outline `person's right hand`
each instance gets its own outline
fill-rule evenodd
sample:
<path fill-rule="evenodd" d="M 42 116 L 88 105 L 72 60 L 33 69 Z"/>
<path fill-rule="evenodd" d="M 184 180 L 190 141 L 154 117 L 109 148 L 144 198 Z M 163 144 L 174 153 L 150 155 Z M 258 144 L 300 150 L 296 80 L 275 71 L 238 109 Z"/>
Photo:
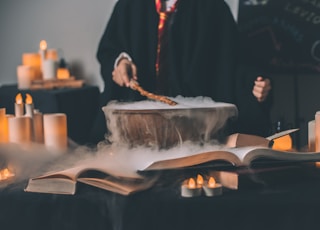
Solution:
<path fill-rule="evenodd" d="M 112 75 L 113 76 L 112 78 L 115 83 L 123 87 L 123 86 L 130 87 L 130 80 L 131 78 L 135 80 L 137 80 L 137 70 L 136 65 L 132 62 L 125 58 L 120 60 L 116 68 L 113 70 Z"/>

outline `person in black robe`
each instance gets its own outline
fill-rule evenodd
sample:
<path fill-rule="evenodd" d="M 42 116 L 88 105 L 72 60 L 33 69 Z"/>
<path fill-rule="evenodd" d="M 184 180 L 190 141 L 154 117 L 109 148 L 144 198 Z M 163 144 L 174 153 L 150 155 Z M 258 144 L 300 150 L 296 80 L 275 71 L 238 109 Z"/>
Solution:
<path fill-rule="evenodd" d="M 170 19 L 167 54 L 168 69 L 165 86 L 162 90 L 162 94 L 173 97 L 180 95 L 186 97 L 207 96 L 218 102 L 234 103 L 238 108 L 239 114 L 237 123 L 234 127 L 234 132 L 253 134 L 264 136 L 268 134 L 270 124 L 269 117 L 269 111 L 271 104 L 271 97 L 268 93 L 271 88 L 269 79 L 263 79 L 261 73 L 254 70 L 246 62 L 246 57 L 242 55 L 236 24 L 228 6 L 223 0 L 179 0 L 177 7 Z M 99 44 L 97 55 L 101 68 L 101 72 L 104 82 L 104 90 L 101 95 L 101 106 L 105 106 L 110 100 L 131 101 L 143 99 L 140 94 L 128 87 L 128 81 L 130 77 L 135 77 L 144 89 L 150 92 L 158 92 L 157 70 L 155 66 L 157 55 L 159 15 L 156 8 L 156 0 L 118 0 Z M 94 143 L 104 139 L 104 134 L 107 132 L 103 113 L 101 112 L 92 133 Z M 124 56 L 118 56 L 124 53 L 130 57 Z"/>

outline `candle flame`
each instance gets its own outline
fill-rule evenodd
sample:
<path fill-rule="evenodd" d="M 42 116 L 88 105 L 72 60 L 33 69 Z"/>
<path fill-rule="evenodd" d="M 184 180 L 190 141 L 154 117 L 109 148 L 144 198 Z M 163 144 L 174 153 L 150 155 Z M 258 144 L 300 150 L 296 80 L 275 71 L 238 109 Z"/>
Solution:
<path fill-rule="evenodd" d="M 21 93 L 19 93 L 16 95 L 16 99 L 15 97 L 16 104 L 22 104 L 22 97 Z"/>
<path fill-rule="evenodd" d="M 197 184 L 199 185 L 203 185 L 203 180 L 204 182 L 202 175 L 198 174 L 197 177 Z"/>
<path fill-rule="evenodd" d="M 26 104 L 32 104 L 33 102 L 32 96 L 30 94 L 26 94 Z"/>
<path fill-rule="evenodd" d="M 209 188 L 215 187 L 216 183 L 215 179 L 213 178 L 215 177 L 210 177 L 208 181 L 208 187 L 211 187 Z"/>
<path fill-rule="evenodd" d="M 40 46 L 39 44 L 41 50 L 46 50 L 47 48 L 47 42 L 45 40 L 41 40 L 40 42 Z"/>
<path fill-rule="evenodd" d="M 188 188 L 192 188 L 191 189 L 196 187 L 196 183 L 194 179 L 195 178 L 190 178 L 188 181 Z"/>
<path fill-rule="evenodd" d="M 14 176 L 15 174 L 11 172 L 8 168 L 6 168 L 0 171 L 0 182 L 1 180 L 5 180 L 9 179 L 9 178 Z"/>

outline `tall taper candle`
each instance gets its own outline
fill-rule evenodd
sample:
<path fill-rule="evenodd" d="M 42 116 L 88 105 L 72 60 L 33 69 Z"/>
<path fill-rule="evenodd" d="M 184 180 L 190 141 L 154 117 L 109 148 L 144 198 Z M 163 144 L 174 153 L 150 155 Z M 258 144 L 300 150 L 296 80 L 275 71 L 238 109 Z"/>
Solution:
<path fill-rule="evenodd" d="M 17 94 L 17 95 L 15 99 L 15 116 L 18 117 L 23 116 L 24 114 L 24 107 L 21 93 Z"/>

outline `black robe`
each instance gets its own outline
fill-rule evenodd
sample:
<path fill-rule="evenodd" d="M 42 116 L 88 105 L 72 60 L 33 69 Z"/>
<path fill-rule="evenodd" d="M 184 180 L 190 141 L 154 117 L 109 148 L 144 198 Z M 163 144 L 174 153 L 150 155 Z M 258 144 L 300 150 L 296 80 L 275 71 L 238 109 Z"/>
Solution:
<path fill-rule="evenodd" d="M 238 106 L 239 114 L 238 123 L 233 130 L 237 132 L 266 135 L 269 124 L 267 103 L 258 103 L 252 92 L 254 81 L 259 73 L 247 72 L 244 56 L 240 56 L 239 42 L 237 27 L 229 8 L 223 0 L 180 0 L 178 7 L 170 27 L 169 54 L 170 71 L 168 89 L 168 96 L 174 96 L 181 95 L 186 97 L 205 96 L 211 97 L 215 101 L 232 103 Z M 155 92 L 156 86 L 156 72 L 155 68 L 157 45 L 157 28 L 159 19 L 156 9 L 154 0 L 118 0 L 99 45 L 97 56 L 101 66 L 101 74 L 105 84 L 105 88 L 102 94 L 101 106 L 106 105 L 109 100 L 138 100 L 142 97 L 136 92 L 125 87 L 120 87 L 113 82 L 112 75 L 115 60 L 121 52 L 126 52 L 131 56 L 138 69 L 138 80 L 141 86 L 150 92 Z"/>

